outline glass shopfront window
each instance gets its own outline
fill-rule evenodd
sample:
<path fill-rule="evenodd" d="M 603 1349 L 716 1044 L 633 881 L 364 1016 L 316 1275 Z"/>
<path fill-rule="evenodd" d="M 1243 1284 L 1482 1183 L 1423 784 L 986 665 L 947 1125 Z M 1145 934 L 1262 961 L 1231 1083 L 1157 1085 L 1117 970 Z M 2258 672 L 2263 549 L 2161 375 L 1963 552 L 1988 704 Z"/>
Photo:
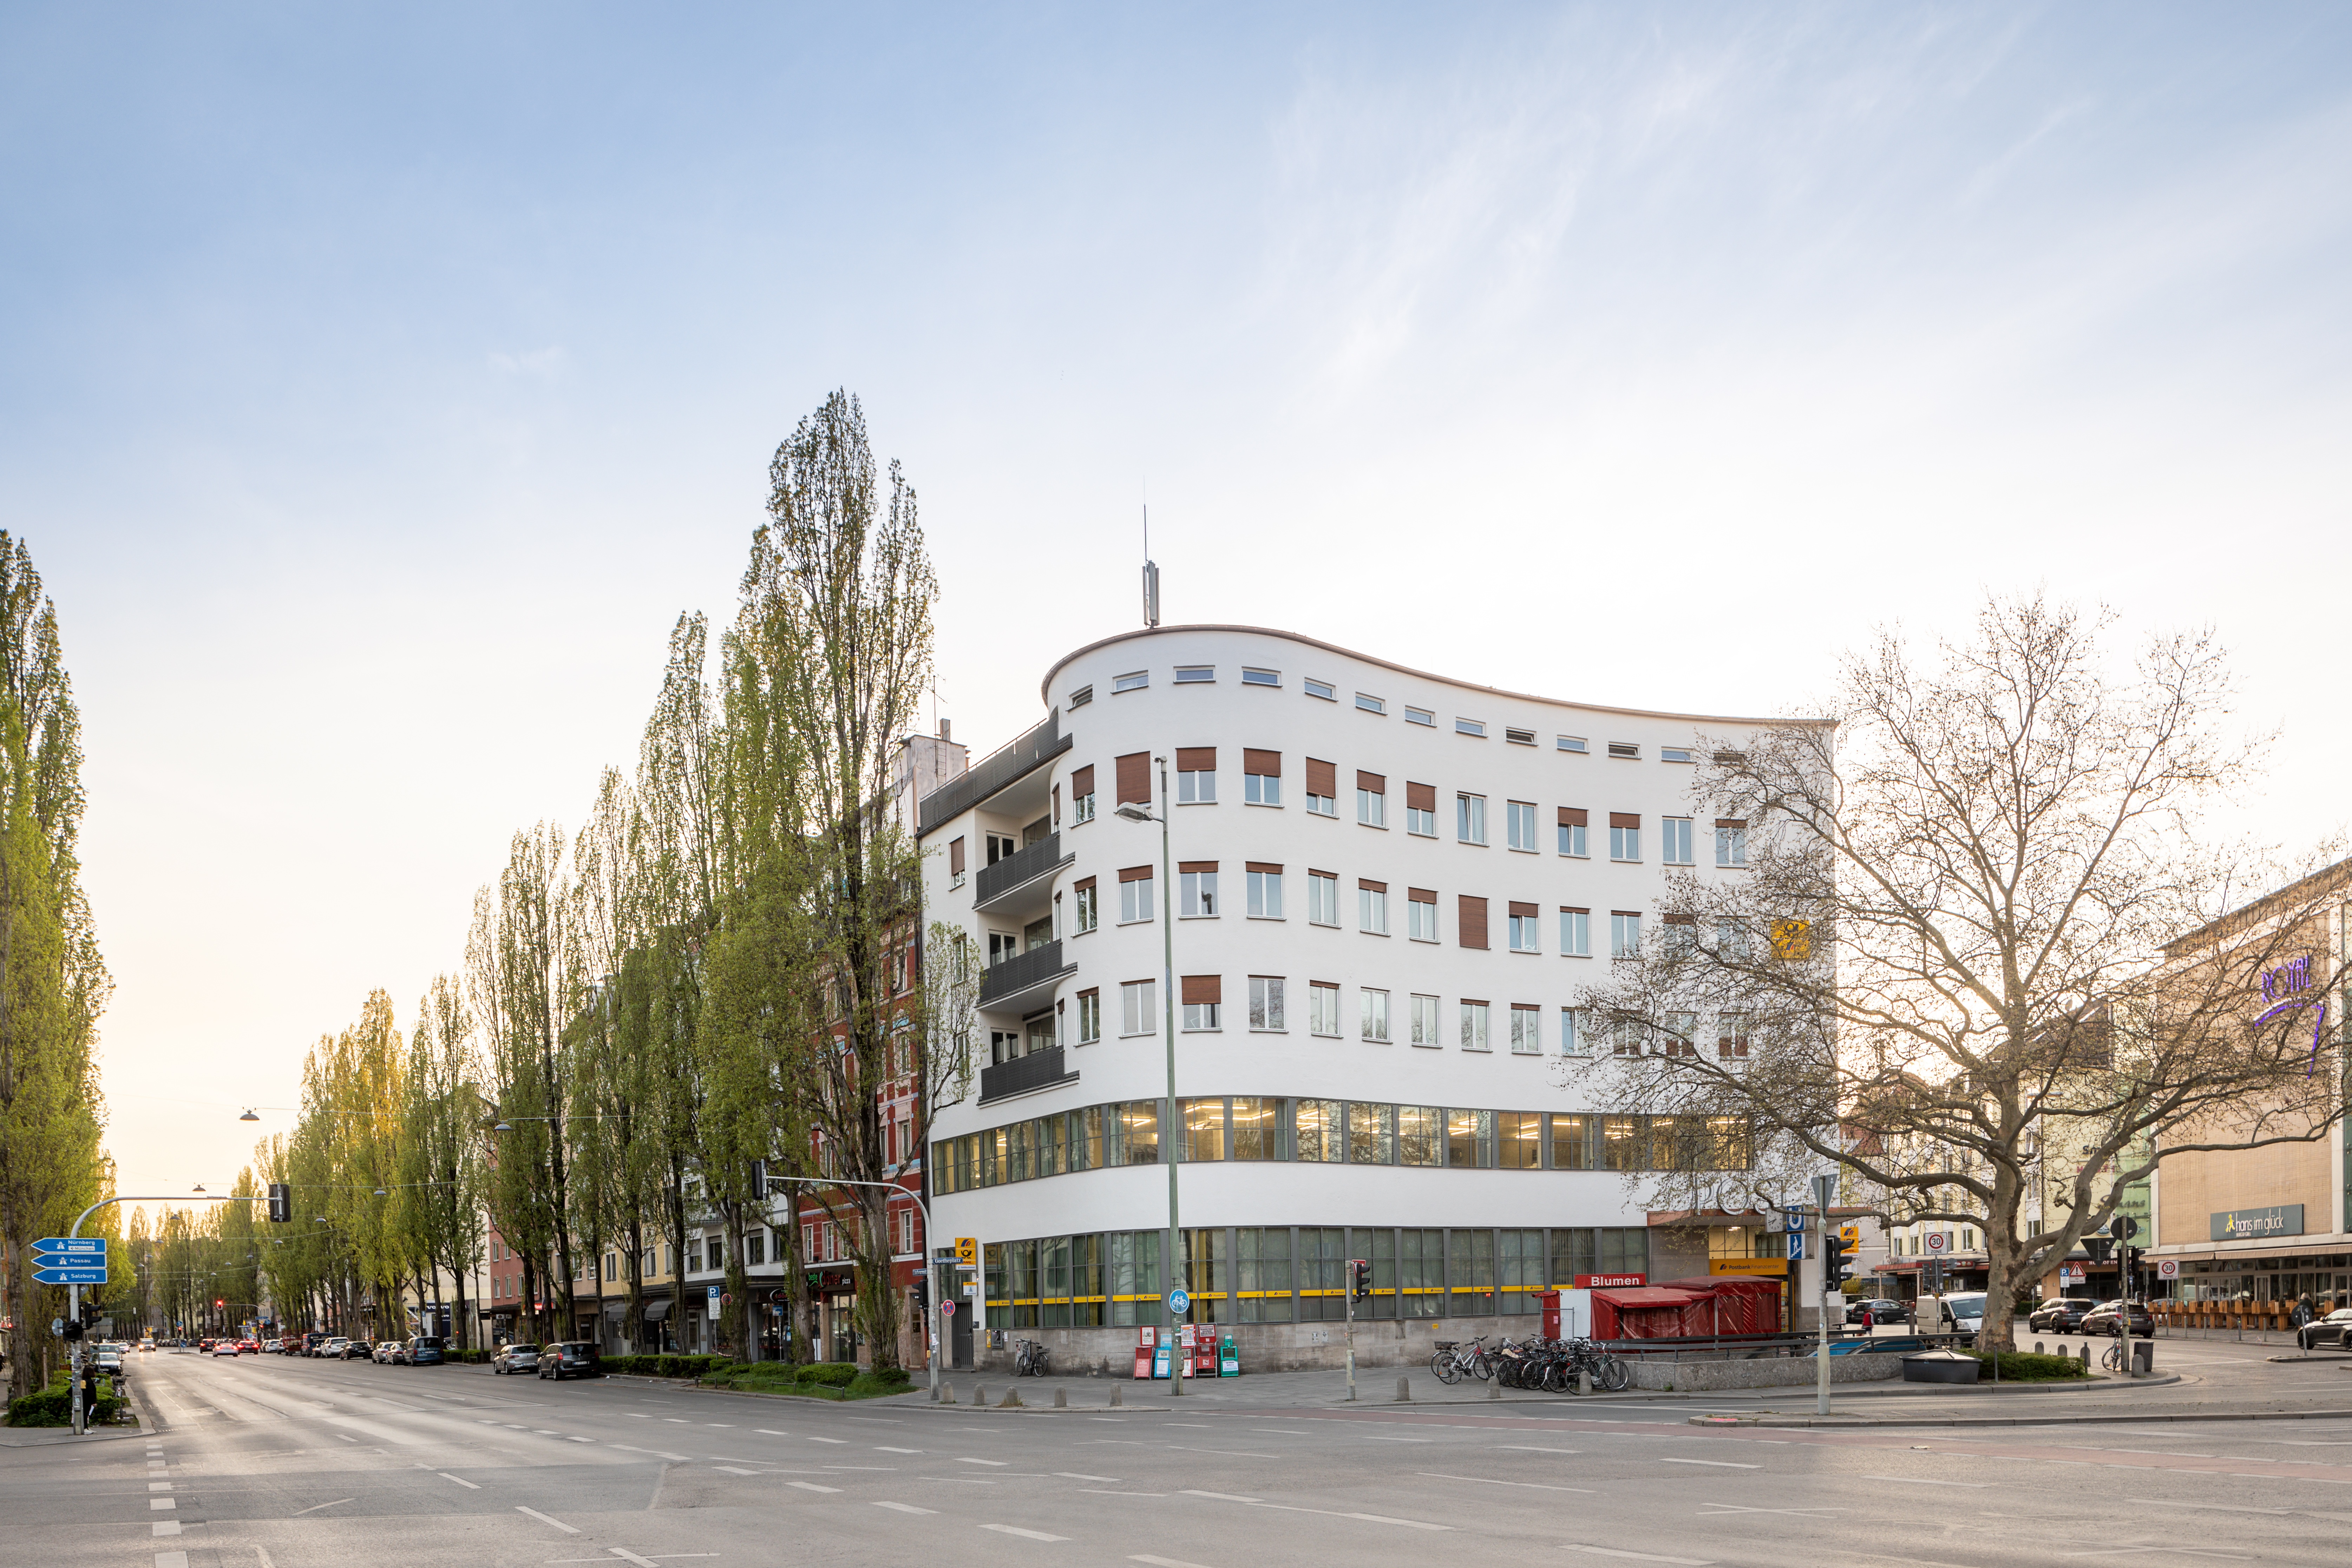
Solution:
<path fill-rule="evenodd" d="M 1162 1233 L 1159 1231 L 1111 1232 L 1108 1237 L 1108 1292 L 1111 1323 L 1116 1327 L 1160 1322 L 1160 1300 L 1164 1292 L 1160 1265 Z"/>
<path fill-rule="evenodd" d="M 1338 1321 L 1346 1319 L 1346 1288 L 1347 1233 L 1343 1227 L 1303 1226 L 1297 1229 L 1300 1297 L 1297 1314 L 1301 1321 Z"/>
<path fill-rule="evenodd" d="M 1238 1310 L 1237 1321 L 1288 1322 L 1293 1317 L 1292 1238 L 1289 1226 L 1242 1227 L 1236 1233 Z"/>
<path fill-rule="evenodd" d="M 1439 1229 L 1404 1229 L 1398 1232 L 1399 1290 L 1403 1315 L 1414 1318 L 1432 1318 L 1443 1315 L 1444 1300 L 1445 1231 Z"/>
<path fill-rule="evenodd" d="M 1181 1230 L 1178 1235 L 1183 1250 L 1183 1277 L 1192 1300 L 1186 1321 L 1196 1324 L 1234 1321 L 1230 1297 L 1232 1272 L 1228 1231 L 1223 1227 Z"/>
<path fill-rule="evenodd" d="M 1495 1310 L 1495 1234 L 1489 1229 L 1456 1229 L 1449 1232 L 1447 1279 L 1449 1314 L 1458 1316 L 1490 1316 Z"/>

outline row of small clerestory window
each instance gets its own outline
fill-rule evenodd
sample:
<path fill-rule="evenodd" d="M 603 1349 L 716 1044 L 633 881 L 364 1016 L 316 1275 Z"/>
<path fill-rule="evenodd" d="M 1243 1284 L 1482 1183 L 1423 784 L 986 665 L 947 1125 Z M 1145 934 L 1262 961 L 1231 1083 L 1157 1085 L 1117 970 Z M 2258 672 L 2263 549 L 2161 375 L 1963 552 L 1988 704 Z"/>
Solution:
<path fill-rule="evenodd" d="M 1179 686 L 1216 685 L 1217 666 L 1195 664 L 1174 667 L 1173 683 Z M 1278 689 L 1284 685 L 1280 670 L 1246 665 L 1240 669 L 1240 684 L 1245 688 Z M 1113 677 L 1111 693 L 1116 696 L 1150 689 L 1150 670 L 1136 670 Z M 1332 681 L 1302 677 L 1301 689 L 1307 698 L 1337 703 L 1339 700 L 1339 689 Z M 1360 691 L 1353 693 L 1353 708 L 1377 717 L 1388 717 L 1391 704 L 1383 697 Z M 1455 733 L 1475 739 L 1490 738 L 1490 726 L 1486 720 L 1456 715 L 1452 723 Z M 1437 714 L 1432 710 L 1404 704 L 1400 710 L 1406 722 L 1430 728 L 1438 727 Z M 1698 762 L 1697 749 L 1690 747 L 1660 747 L 1659 759 L 1664 763 L 1687 764 Z M 1538 744 L 1535 728 L 1505 725 L 1501 732 L 1508 743 L 1528 746 Z M 1558 733 L 1555 737 L 1556 750 L 1573 754 L 1589 754 L 1590 747 L 1587 737 Z M 1637 742 L 1609 742 L 1606 750 L 1610 758 L 1638 761 L 1643 750 Z M 1066 701 L 1072 710 L 1088 705 L 1095 696 L 1092 683 L 1072 690 Z M 1717 752 L 1717 762 L 1737 762 L 1738 752 Z"/>
<path fill-rule="evenodd" d="M 1217 747 L 1176 748 L 1175 804 L 1182 806 L 1217 804 Z M 1282 752 L 1244 748 L 1243 803 L 1248 806 L 1282 806 Z M 1307 813 L 1337 819 L 1339 769 L 1333 762 L 1305 758 Z M 1116 804 L 1150 805 L 1150 752 L 1118 756 L 1114 761 Z M 1541 853 L 1539 806 L 1534 802 L 1505 801 L 1506 847 L 1521 852 Z M 1363 826 L 1382 829 L 1389 827 L 1387 775 L 1356 771 L 1356 818 Z M 1583 807 L 1558 806 L 1555 813 L 1554 846 L 1559 856 L 1587 858 L 1591 811 Z M 1411 836 L 1437 838 L 1438 793 L 1434 784 L 1406 783 L 1405 829 Z M 1482 795 L 1456 793 L 1457 842 L 1478 847 L 1489 846 L 1489 798 Z M 1643 859 L 1641 814 L 1610 812 L 1607 847 L 1612 861 L 1637 863 Z M 1696 818 L 1668 816 L 1659 818 L 1664 864 L 1694 866 Z M 1747 865 L 1747 824 L 1744 819 L 1718 818 L 1715 820 L 1715 865 L 1727 870 Z M 1092 821 L 1097 814 L 1096 767 L 1087 763 L 1071 772 L 1072 825 Z"/>
<path fill-rule="evenodd" d="M 1098 1169 L 1178 1163 L 1266 1162 L 1469 1169 L 1635 1172 L 1739 1170 L 1750 1164 L 1753 1135 L 1746 1118 L 1732 1116 L 1537 1112 L 1269 1096 L 1215 1096 L 1177 1100 L 1171 1129 L 1163 1129 L 1163 1101 L 1155 1099 L 1106 1103 L 1027 1119 L 933 1143 L 930 1174 L 940 1195 Z"/>
<path fill-rule="evenodd" d="M 1492 1052 L 1499 1011 L 1512 1056 L 1545 1055 L 1544 1005 L 1517 1003 L 1497 1005 L 1482 999 L 1456 999 L 1452 1041 L 1445 1031 L 1444 999 L 1436 994 L 1406 993 L 1404 1016 L 1392 1023 L 1391 990 L 1358 988 L 1357 1036 L 1369 1043 L 1393 1044 L 1399 1026 L 1410 1046 L 1441 1049 L 1451 1042 L 1465 1052 Z M 1652 1023 L 1631 1016 L 1597 1016 L 1590 1009 L 1562 1005 L 1552 1038 L 1559 1055 L 1582 1058 L 1601 1049 L 1614 1055 L 1697 1055 L 1703 1035 L 1702 1016 L 1698 1012 L 1669 1011 Z M 1191 1033 L 1221 1032 L 1223 1026 L 1223 974 L 1192 974 L 1178 976 L 1180 1027 Z M 1142 978 L 1118 985 L 1119 1037 L 1156 1036 L 1163 1026 L 1158 980 Z M 1247 976 L 1247 1026 L 1251 1033 L 1289 1033 L 1287 976 Z M 1311 981 L 1307 984 L 1309 1036 L 1345 1038 L 1342 987 L 1335 982 Z M 1714 1015 L 1716 1056 L 1726 1062 L 1745 1059 L 1749 1053 L 1752 1016 L 1743 1009 L 1724 1009 Z M 1107 1023 L 1102 987 L 1087 987 L 1075 994 L 1075 1045 L 1098 1044 Z"/>

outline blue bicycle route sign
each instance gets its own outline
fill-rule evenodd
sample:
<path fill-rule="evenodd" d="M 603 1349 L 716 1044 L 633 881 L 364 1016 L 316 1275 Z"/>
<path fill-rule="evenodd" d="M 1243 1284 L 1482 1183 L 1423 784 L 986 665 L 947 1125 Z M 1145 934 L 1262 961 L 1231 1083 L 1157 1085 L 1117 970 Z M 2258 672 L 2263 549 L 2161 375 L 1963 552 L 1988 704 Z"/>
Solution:
<path fill-rule="evenodd" d="M 1181 1289 L 1171 1289 L 1166 1298 L 1167 1308 L 1171 1315 L 1182 1316 L 1189 1310 L 1190 1298 L 1188 1291 Z"/>

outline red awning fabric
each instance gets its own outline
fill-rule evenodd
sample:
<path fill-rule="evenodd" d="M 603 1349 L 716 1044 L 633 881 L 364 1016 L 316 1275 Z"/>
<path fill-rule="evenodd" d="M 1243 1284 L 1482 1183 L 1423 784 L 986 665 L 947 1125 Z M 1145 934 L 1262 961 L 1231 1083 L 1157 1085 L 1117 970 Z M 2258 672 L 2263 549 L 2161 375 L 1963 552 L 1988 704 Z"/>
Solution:
<path fill-rule="evenodd" d="M 1686 1289 L 1654 1286 L 1648 1287 L 1594 1289 L 1591 1298 L 1597 1302 L 1605 1301 L 1621 1310 L 1685 1306 L 1705 1299 L 1702 1295 Z"/>
<path fill-rule="evenodd" d="M 1780 1280 L 1744 1277 L 1712 1277 L 1630 1289 L 1593 1289 L 1593 1337 L 1607 1340 L 1692 1338 L 1777 1331 L 1780 1327 Z"/>

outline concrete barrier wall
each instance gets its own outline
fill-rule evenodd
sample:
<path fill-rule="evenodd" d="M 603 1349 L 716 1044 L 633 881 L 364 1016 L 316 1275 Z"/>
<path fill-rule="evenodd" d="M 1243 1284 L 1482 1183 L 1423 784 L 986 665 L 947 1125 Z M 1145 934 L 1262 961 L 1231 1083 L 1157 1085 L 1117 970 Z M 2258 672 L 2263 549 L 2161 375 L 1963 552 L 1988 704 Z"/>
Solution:
<path fill-rule="evenodd" d="M 1815 1358 L 1782 1357 L 1749 1360 L 1672 1362 L 1662 1358 L 1626 1358 L 1634 1388 L 1701 1392 L 1780 1386 L 1814 1386 L 1818 1381 Z M 1901 1375 L 1901 1354 L 1856 1354 L 1831 1357 L 1832 1383 L 1836 1384 L 1887 1380 Z"/>

